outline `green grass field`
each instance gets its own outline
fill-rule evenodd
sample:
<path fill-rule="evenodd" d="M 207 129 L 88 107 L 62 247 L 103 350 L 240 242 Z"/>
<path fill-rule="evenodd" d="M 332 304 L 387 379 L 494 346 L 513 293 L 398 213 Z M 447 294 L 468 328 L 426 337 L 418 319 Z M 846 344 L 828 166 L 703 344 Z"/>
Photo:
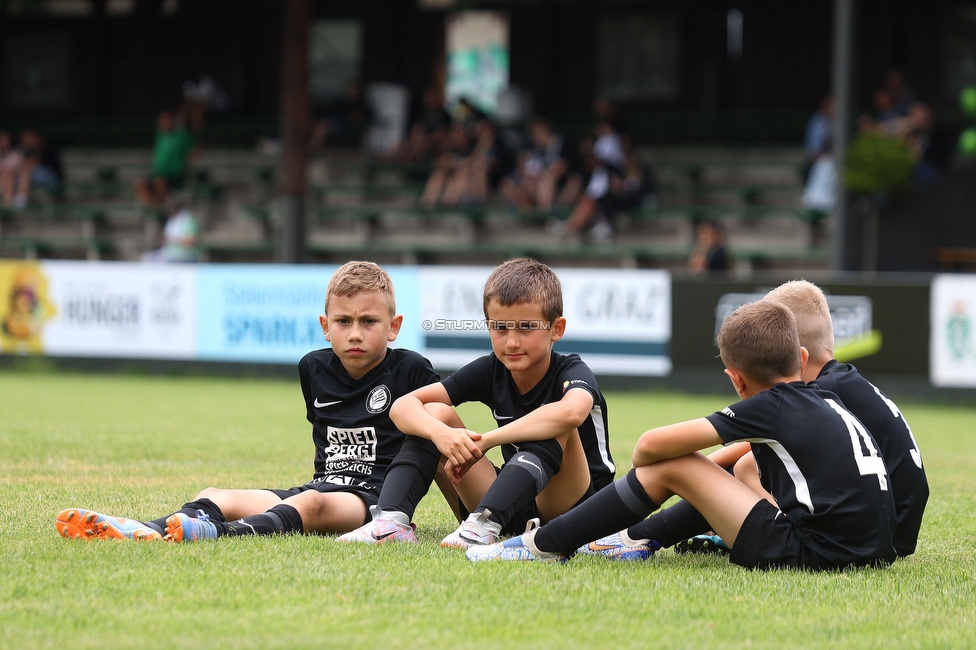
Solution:
<path fill-rule="evenodd" d="M 287 487 L 305 482 L 311 474 L 312 448 L 298 381 L 212 378 L 180 378 L 1 371 L 0 382 L 0 643 L 5 648 L 187 647 L 226 648 L 505 647 L 682 648 L 972 648 L 976 640 L 976 408 L 900 403 L 922 449 L 932 492 L 917 553 L 886 570 L 860 570 L 843 573 L 749 572 L 716 557 L 687 557 L 664 551 L 647 563 L 634 564 L 579 557 L 566 564 L 470 564 L 457 550 L 439 548 L 439 539 L 454 528 L 441 496 L 431 493 L 416 514 L 421 544 L 350 548 L 325 537 L 238 538 L 191 544 L 68 541 L 58 536 L 53 521 L 60 510 L 74 505 L 122 516 L 150 518 L 171 512 L 204 487 Z M 707 414 L 732 402 L 731 390 L 725 395 L 697 396 L 660 392 L 608 393 L 615 458 L 625 472 L 636 437 L 648 427 Z M 462 410 L 472 429 L 488 427 L 488 413 L 479 407 Z"/>

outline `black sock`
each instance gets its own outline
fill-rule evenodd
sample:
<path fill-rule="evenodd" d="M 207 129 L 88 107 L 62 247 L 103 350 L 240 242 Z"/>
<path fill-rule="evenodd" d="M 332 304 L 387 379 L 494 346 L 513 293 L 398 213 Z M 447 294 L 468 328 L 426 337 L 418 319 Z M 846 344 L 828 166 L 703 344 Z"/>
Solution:
<path fill-rule="evenodd" d="M 210 499 L 203 498 L 186 503 L 177 513 L 182 513 L 193 518 L 200 518 L 200 512 L 206 514 L 212 522 L 225 522 L 226 520 L 220 508 Z M 165 535 L 166 525 L 166 521 L 170 515 L 144 523 Z"/>
<path fill-rule="evenodd" d="M 428 491 L 434 479 L 441 456 L 435 445 L 429 440 L 408 436 L 396 457 L 387 470 L 378 502 L 382 510 L 402 512 L 412 519 L 418 504 Z"/>
<path fill-rule="evenodd" d="M 303 531 L 303 524 L 300 514 L 294 507 L 281 503 L 262 514 L 255 515 L 229 522 L 214 522 L 219 536 L 271 535 L 298 532 Z"/>
<path fill-rule="evenodd" d="M 700 513 L 688 501 L 681 500 L 673 505 L 657 512 L 643 521 L 632 526 L 626 531 L 632 539 L 651 539 L 656 541 L 663 547 L 669 547 L 681 541 L 711 531 L 711 526 Z"/>
<path fill-rule="evenodd" d="M 549 463 L 538 455 L 530 452 L 520 451 L 503 467 L 474 512 L 490 511 L 489 519 L 501 526 L 503 532 L 508 533 L 518 532 L 505 529 L 517 513 L 532 503 L 535 498 L 545 487 L 555 472 Z"/>
<path fill-rule="evenodd" d="M 541 551 L 571 554 L 583 544 L 619 531 L 643 519 L 659 507 L 649 497 L 637 478 L 633 469 L 627 475 L 601 490 L 568 512 L 554 519 L 538 530 L 535 537 L 535 544 Z"/>

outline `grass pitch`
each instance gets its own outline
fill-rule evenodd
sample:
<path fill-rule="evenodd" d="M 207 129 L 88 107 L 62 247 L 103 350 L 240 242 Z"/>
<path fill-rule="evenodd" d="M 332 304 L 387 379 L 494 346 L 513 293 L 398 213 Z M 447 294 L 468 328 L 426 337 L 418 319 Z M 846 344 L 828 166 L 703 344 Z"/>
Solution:
<path fill-rule="evenodd" d="M 976 408 L 900 403 L 921 447 L 932 491 L 917 553 L 885 570 L 864 569 L 842 573 L 750 572 L 731 565 L 723 558 L 677 556 L 666 550 L 647 563 L 618 563 L 581 556 L 566 564 L 470 564 L 458 550 L 439 548 L 438 541 L 455 527 L 436 489 L 423 502 L 416 516 L 421 544 L 351 548 L 317 536 L 224 539 L 198 544 L 83 542 L 63 540 L 54 529 L 55 516 L 63 507 L 83 507 L 121 516 L 148 518 L 171 512 L 204 487 L 290 487 L 311 476 L 312 448 L 297 377 L 295 381 L 111 376 L 4 371 L 0 375 L 0 637 L 8 648 L 184 647 L 231 648 L 431 647 L 758 648 L 887 647 L 968 648 L 976 645 Z M 621 473 L 627 469 L 633 444 L 644 429 L 709 413 L 734 400 L 728 395 L 696 396 L 660 392 L 608 393 L 614 454 Z M 476 430 L 491 426 L 488 412 L 475 406 L 462 408 L 466 421 Z"/>

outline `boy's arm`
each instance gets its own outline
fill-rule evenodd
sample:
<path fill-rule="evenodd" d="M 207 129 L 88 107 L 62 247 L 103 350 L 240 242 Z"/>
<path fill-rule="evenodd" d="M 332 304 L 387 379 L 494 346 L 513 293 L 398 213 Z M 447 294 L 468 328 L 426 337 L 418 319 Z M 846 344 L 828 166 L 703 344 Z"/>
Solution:
<path fill-rule="evenodd" d="M 431 403 L 439 403 L 453 406 L 450 396 L 441 381 L 417 389 L 397 399 L 390 409 L 390 417 L 394 424 L 405 434 L 420 437 L 432 441 L 448 462 L 460 466 L 470 464 L 481 458 L 483 454 L 476 441 L 481 435 L 466 429 L 457 429 L 449 426 L 429 413 L 425 405 Z"/>
<path fill-rule="evenodd" d="M 708 455 L 708 458 L 720 466 L 727 469 L 732 467 L 742 456 L 751 451 L 751 444 L 748 442 L 737 442 L 721 448 Z"/>
<path fill-rule="evenodd" d="M 551 439 L 578 427 L 584 422 L 593 407 L 594 401 L 591 393 L 581 388 L 574 388 L 567 391 L 559 401 L 543 405 L 522 417 L 496 429 L 483 433 L 478 445 L 484 453 L 493 447 L 505 444 Z"/>
<path fill-rule="evenodd" d="M 653 429 L 644 433 L 639 440 L 633 453 L 632 463 L 634 467 L 648 465 L 661 460 L 683 456 L 706 448 L 725 443 L 713 425 L 707 418 L 699 418 Z"/>

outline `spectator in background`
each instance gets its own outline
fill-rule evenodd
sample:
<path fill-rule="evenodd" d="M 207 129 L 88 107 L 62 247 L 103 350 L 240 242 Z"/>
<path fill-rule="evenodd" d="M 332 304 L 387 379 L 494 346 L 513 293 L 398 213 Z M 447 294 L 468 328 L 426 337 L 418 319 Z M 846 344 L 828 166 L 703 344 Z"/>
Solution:
<path fill-rule="evenodd" d="M 444 150 L 451 125 L 451 117 L 444 105 L 443 93 L 435 86 L 429 86 L 423 90 L 420 104 L 414 108 L 409 121 L 410 126 L 407 136 L 398 149 L 394 156 L 399 161 L 409 163 L 421 163 L 436 159 Z"/>
<path fill-rule="evenodd" d="M 163 229 L 163 240 L 161 248 L 143 253 L 142 261 L 161 262 L 198 262 L 200 257 L 198 245 L 199 227 L 195 217 L 190 209 L 185 205 L 173 202 L 169 216 Z"/>
<path fill-rule="evenodd" d="M 605 240 L 612 236 L 612 226 L 608 223 L 613 205 L 613 197 L 611 193 L 614 180 L 622 178 L 626 155 L 623 141 L 611 122 L 601 118 L 594 127 L 594 140 L 582 143 L 581 150 L 584 171 L 590 174 L 584 191 L 575 203 L 569 216 L 564 222 L 552 222 L 552 229 L 566 239 L 576 239 L 599 222 L 601 226 L 594 234 L 598 240 Z"/>
<path fill-rule="evenodd" d="M 459 175 L 463 162 L 470 153 L 473 147 L 473 141 L 464 125 L 460 123 L 452 123 L 446 138 L 445 149 L 434 162 L 433 169 L 426 182 L 419 203 L 422 207 L 431 208 L 441 205 L 455 205 L 459 197 L 460 182 Z"/>
<path fill-rule="evenodd" d="M 886 72 L 883 87 L 891 102 L 890 111 L 895 118 L 903 118 L 908 117 L 912 107 L 918 100 L 914 89 L 909 85 L 906 73 L 898 68 L 891 68 Z"/>
<path fill-rule="evenodd" d="M 713 273 L 725 271 L 730 268 L 729 260 L 725 244 L 725 236 L 724 229 L 720 223 L 706 220 L 699 223 L 696 227 L 696 243 L 687 263 L 688 270 L 697 273 Z"/>
<path fill-rule="evenodd" d="M 804 183 L 808 180 L 811 168 L 816 160 L 826 149 L 828 143 L 832 136 L 834 109 L 833 97 L 828 95 L 823 98 L 819 109 L 809 119 L 806 127 L 804 143 L 805 162 L 803 172 Z"/>
<path fill-rule="evenodd" d="M 20 160 L 15 169 L 11 162 L 11 171 L 7 171 L 7 176 L 13 175 L 12 187 L 9 179 L 5 181 L 6 187 L 4 191 L 5 196 L 12 188 L 13 193 L 12 205 L 19 210 L 27 206 L 32 187 L 37 187 L 50 191 L 57 191 L 62 181 L 62 175 L 60 155 L 57 149 L 49 144 L 39 132 L 33 129 L 26 129 L 21 133 L 19 145 Z M 11 160 L 16 160 L 16 156 L 12 156 Z"/>
<path fill-rule="evenodd" d="M 824 149 L 813 162 L 805 184 L 800 204 L 806 209 L 817 213 L 822 216 L 833 212 L 836 201 L 838 186 L 838 181 L 835 161 L 832 152 L 832 139 L 828 139 L 824 145 Z"/>
<path fill-rule="evenodd" d="M 476 134 L 474 145 L 471 152 L 463 161 L 457 180 L 459 184 L 456 190 L 456 202 L 461 205 L 472 206 L 480 206 L 486 203 L 489 193 L 497 189 L 502 178 L 509 174 L 513 166 L 512 155 L 500 137 L 497 126 L 491 119 L 484 117 L 474 124 Z"/>
<path fill-rule="evenodd" d="M 336 137 L 350 141 L 358 141 L 372 119 L 372 111 L 365 99 L 360 81 L 355 78 L 347 83 L 339 98 L 318 108 L 313 109 L 312 131 L 308 148 L 310 154 L 320 151 L 330 138 Z"/>
<path fill-rule="evenodd" d="M 512 156 L 500 137 L 496 125 L 479 110 L 475 113 L 463 113 L 451 127 L 449 143 L 450 151 L 441 156 L 428 180 L 420 200 L 421 206 L 429 208 L 440 206 L 482 206 L 487 200 L 489 192 L 497 188 L 500 181 L 512 169 Z"/>
<path fill-rule="evenodd" d="M 0 131 L 0 204 L 7 206 L 13 205 L 16 191 L 17 176 L 23 160 L 22 152 L 14 144 L 11 134 L 7 131 Z"/>
<path fill-rule="evenodd" d="M 941 178 L 948 167 L 951 147 L 947 136 L 935 121 L 931 107 L 923 102 L 916 102 L 912 106 L 906 119 L 904 139 L 912 153 L 916 163 L 914 178 L 916 186 L 924 186 Z"/>
<path fill-rule="evenodd" d="M 576 165 L 572 149 L 561 135 L 555 132 L 547 121 L 540 117 L 534 117 L 529 120 L 527 128 L 529 143 L 519 154 L 515 171 L 501 180 L 500 189 L 509 204 L 521 210 L 536 209 L 548 213 L 555 207 L 568 207 L 575 201 L 582 189 L 582 179 Z"/>
<path fill-rule="evenodd" d="M 181 115 L 165 109 L 158 115 L 156 136 L 153 149 L 151 172 L 149 176 L 136 182 L 135 189 L 138 197 L 143 204 L 152 208 L 162 207 L 172 191 L 180 188 L 185 184 L 189 165 L 199 153 L 196 137 Z"/>

